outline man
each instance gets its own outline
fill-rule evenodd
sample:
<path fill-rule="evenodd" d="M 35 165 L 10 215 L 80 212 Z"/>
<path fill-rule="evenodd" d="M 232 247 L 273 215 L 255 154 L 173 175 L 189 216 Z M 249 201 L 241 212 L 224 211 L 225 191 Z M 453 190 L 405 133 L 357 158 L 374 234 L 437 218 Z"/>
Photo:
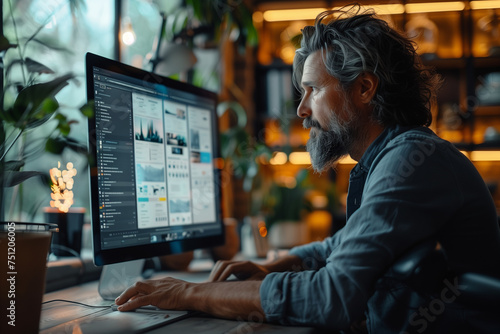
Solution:
<path fill-rule="evenodd" d="M 441 290 L 441 304 L 435 301 L 430 308 L 420 304 L 414 309 L 406 303 L 415 298 L 424 302 L 434 302 L 411 291 L 407 295 L 399 293 L 410 289 L 404 285 L 390 286 L 383 291 L 377 283 L 399 256 L 415 245 L 432 238 L 438 240 L 446 255 L 451 272 L 458 273 L 469 271 L 500 277 L 500 235 L 494 203 L 482 179 L 468 159 L 449 143 L 440 139 L 427 126 L 431 123 L 430 100 L 438 82 L 435 76 L 421 66 L 412 43 L 370 13 L 361 13 L 359 7 L 355 6 L 349 10 L 338 13 L 337 18 L 326 22 L 331 13 L 320 14 L 315 24 L 304 28 L 302 43 L 294 61 L 294 82 L 303 94 L 297 112 L 304 120 L 304 126 L 311 129 L 307 146 L 315 171 L 322 171 L 332 167 L 338 159 L 348 154 L 359 163 L 351 171 L 348 197 L 346 226 L 330 238 L 290 250 L 290 254 L 269 264 L 261 265 L 250 262 L 219 261 L 211 272 L 211 283 L 193 284 L 171 279 L 138 283 L 123 293 L 116 301 L 124 311 L 149 304 L 168 309 L 192 309 L 227 318 L 318 326 L 336 330 L 346 330 L 366 317 L 368 331 L 373 333 L 426 332 L 448 331 L 464 328 L 458 317 L 451 321 L 453 296 L 454 280 L 448 281 L 448 290 Z M 487 330 L 496 330 L 498 323 L 485 321 Z M 242 280 L 224 282 L 232 273 Z M 489 310 L 479 314 L 486 319 L 493 312 Z M 403 319 L 390 320 L 397 314 L 403 314 Z"/>

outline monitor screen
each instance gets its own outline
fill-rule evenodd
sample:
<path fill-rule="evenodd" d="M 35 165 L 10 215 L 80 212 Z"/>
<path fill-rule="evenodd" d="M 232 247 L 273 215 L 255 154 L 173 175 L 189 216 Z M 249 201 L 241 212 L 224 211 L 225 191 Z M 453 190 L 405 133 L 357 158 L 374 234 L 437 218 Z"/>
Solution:
<path fill-rule="evenodd" d="M 91 212 L 94 260 L 96 266 L 182 252 L 219 245 L 224 242 L 224 230 L 221 216 L 220 185 L 220 172 L 214 164 L 219 156 L 216 106 L 217 98 L 215 93 L 126 65 L 88 52 L 86 57 L 87 98 L 94 101 L 94 115 L 89 121 L 89 144 L 91 159 Z"/>

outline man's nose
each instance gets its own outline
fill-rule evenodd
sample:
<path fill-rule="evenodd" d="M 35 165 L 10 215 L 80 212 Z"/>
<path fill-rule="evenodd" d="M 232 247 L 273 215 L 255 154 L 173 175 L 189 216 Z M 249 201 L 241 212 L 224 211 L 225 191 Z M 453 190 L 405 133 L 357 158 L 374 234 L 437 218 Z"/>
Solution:
<path fill-rule="evenodd" d="M 311 116 L 311 110 L 308 103 L 306 99 L 302 99 L 298 107 L 297 108 L 297 115 L 302 118 L 306 118 L 310 116 Z"/>

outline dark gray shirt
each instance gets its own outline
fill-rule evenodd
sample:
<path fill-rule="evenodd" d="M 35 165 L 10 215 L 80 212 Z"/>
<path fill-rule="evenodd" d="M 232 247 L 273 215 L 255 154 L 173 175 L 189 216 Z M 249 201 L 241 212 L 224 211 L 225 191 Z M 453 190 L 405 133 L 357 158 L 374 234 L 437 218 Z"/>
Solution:
<path fill-rule="evenodd" d="M 292 249 L 290 253 L 299 256 L 310 270 L 269 274 L 262 283 L 260 293 L 262 306 L 269 321 L 287 324 L 304 324 L 339 329 L 348 328 L 350 323 L 362 317 L 376 282 L 399 255 L 412 246 L 431 237 L 436 237 L 444 248 L 451 268 L 456 272 L 473 271 L 499 276 L 500 264 L 500 234 L 495 207 L 491 196 L 483 180 L 471 162 L 451 144 L 435 135 L 429 128 L 388 128 L 373 142 L 351 172 L 347 204 L 347 225 L 334 235 L 321 242 L 316 242 Z"/>

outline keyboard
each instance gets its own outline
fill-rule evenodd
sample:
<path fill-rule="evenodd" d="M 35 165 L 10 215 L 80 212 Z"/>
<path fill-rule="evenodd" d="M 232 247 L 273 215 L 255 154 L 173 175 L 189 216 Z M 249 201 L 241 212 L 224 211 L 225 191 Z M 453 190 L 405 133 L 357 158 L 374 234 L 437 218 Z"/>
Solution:
<path fill-rule="evenodd" d="M 111 306 L 99 309 L 86 307 L 82 305 L 65 303 L 61 301 L 48 304 L 43 307 L 42 314 L 42 319 L 40 323 L 40 334 L 46 334 L 69 333 L 116 334 L 129 334 L 142 333 L 163 326 L 169 323 L 183 319 L 191 316 L 195 312 L 185 311 L 163 310 L 149 307 L 145 307 L 131 312 L 122 312 L 115 310 Z"/>
<path fill-rule="evenodd" d="M 70 333 L 90 333 L 95 334 L 102 333 L 107 334 L 122 333 L 142 333 L 194 315 L 199 312 L 187 311 L 162 310 L 152 307 L 144 307 L 135 312 L 119 312 L 112 307 L 113 300 L 105 300 L 97 294 L 97 282 L 89 282 L 81 285 L 46 294 L 44 298 L 47 302 L 42 305 L 39 333 L 43 334 Z M 168 276 L 195 283 L 205 282 L 208 278 L 210 271 L 209 265 L 214 265 L 210 259 L 205 267 L 198 264 L 206 264 L 198 260 L 197 269 L 189 272 L 178 272 L 160 273 L 152 279 Z M 65 301 L 70 300 L 88 305 L 103 306 L 103 308 L 96 308 Z"/>

